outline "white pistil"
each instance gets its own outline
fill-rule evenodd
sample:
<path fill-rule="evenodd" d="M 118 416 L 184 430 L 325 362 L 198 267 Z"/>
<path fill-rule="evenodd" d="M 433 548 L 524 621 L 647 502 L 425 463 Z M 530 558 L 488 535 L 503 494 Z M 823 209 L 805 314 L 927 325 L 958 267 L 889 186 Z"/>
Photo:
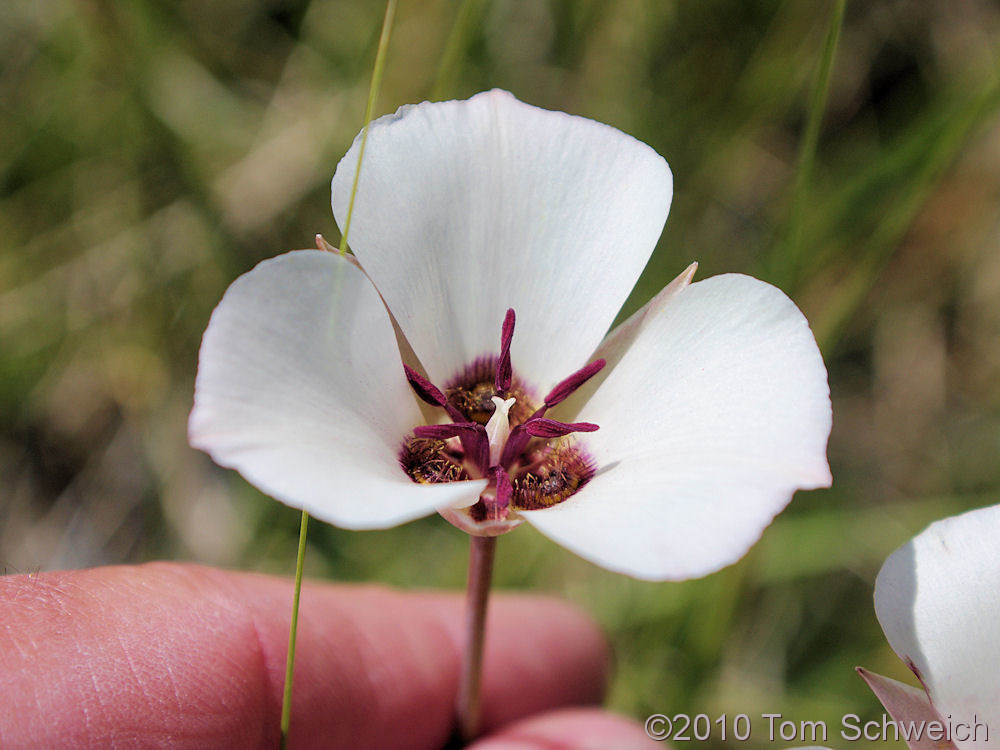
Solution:
<path fill-rule="evenodd" d="M 504 447 L 510 433 L 508 414 L 510 409 L 515 404 L 515 398 L 505 399 L 493 395 L 492 400 L 495 406 L 495 410 L 485 427 L 490 447 L 490 465 L 494 466 L 498 464 Z"/>

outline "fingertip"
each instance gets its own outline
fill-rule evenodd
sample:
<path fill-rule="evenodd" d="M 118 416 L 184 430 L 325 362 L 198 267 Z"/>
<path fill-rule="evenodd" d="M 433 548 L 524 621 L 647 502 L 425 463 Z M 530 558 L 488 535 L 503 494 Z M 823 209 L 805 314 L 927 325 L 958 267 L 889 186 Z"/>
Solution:
<path fill-rule="evenodd" d="M 292 596 L 291 580 L 175 563 L 161 563 L 0 579 L 0 685 L 11 698 L 16 721 L 4 729 L 4 742 L 43 746 L 79 746 L 126 734 L 141 742 L 169 736 L 174 746 L 273 746 L 277 741 Z M 453 730 L 455 697 L 464 638 L 464 603 L 458 595 L 403 592 L 377 587 L 350 587 L 306 582 L 302 591 L 292 711 L 291 746 L 374 748 L 407 746 L 439 748 Z M 598 702 L 608 673 L 608 645 L 596 625 L 576 607 L 545 597 L 496 595 L 490 605 L 483 679 L 484 728 L 494 727 L 555 707 Z"/>
<path fill-rule="evenodd" d="M 557 747 L 561 750 L 648 750 L 665 747 L 663 743 L 655 742 L 648 737 L 640 724 L 628 718 L 598 709 L 590 708 L 575 708 L 555 711 L 525 719 L 506 726 L 493 735 L 482 739 L 469 746 L 466 750 L 551 750 Z"/>
<path fill-rule="evenodd" d="M 13 719 L 4 727 L 3 739 L 12 746 L 62 747 L 95 746 L 122 735 L 155 745 L 155 738 L 170 737 L 175 746 L 228 741 L 251 747 L 272 731 L 267 695 L 255 676 L 255 637 L 238 601 L 219 588 L 212 569 L 172 564 L 153 564 L 135 567 L 111 567 L 7 578 L 0 587 L 0 602 L 4 615 L 0 635 L 0 683 Z"/>

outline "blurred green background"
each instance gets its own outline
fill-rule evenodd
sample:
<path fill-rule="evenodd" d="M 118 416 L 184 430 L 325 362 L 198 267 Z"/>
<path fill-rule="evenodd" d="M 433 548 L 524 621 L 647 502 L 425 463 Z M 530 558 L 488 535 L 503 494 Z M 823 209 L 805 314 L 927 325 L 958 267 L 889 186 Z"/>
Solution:
<path fill-rule="evenodd" d="M 912 682 L 884 642 L 870 605 L 873 579 L 885 556 L 933 519 L 1000 500 L 1000 7 L 997 3 L 884 0 L 848 2 L 807 195 L 796 169 L 834 3 L 778 1 L 403 0 L 397 13 L 377 115 L 428 97 L 454 98 L 499 85 L 531 103 L 593 117 L 646 140 L 671 163 L 677 192 L 664 235 L 626 311 L 633 310 L 694 259 L 701 276 L 740 270 L 778 284 L 796 300 L 813 325 L 829 367 L 835 418 L 829 453 L 836 480 L 832 490 L 800 494 L 741 563 L 697 582 L 651 585 L 604 572 L 522 527 L 498 545 L 498 586 L 551 592 L 578 602 L 607 627 L 619 657 L 609 703 L 630 714 L 698 712 L 756 717 L 753 742 L 709 746 L 768 747 L 761 712 L 829 722 L 834 747 L 841 715 L 881 716 L 881 709 L 852 669 L 859 664 Z M 329 207 L 329 178 L 361 124 L 384 5 L 371 0 L 131 0 L 9 0 L 0 11 L 0 463 L 0 566 L 9 573 L 170 557 L 289 574 L 293 570 L 299 513 L 269 499 L 186 445 L 185 433 L 201 332 L 227 285 L 261 259 L 338 235 Z M 466 538 L 434 517 L 385 532 L 350 533 L 314 522 L 309 537 L 307 576 L 460 589 L 465 577 Z"/>

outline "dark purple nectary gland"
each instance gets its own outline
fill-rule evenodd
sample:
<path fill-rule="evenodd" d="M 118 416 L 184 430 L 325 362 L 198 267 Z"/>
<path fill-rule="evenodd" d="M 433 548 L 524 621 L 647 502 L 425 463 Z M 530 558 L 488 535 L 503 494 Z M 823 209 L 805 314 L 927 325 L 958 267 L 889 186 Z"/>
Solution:
<path fill-rule="evenodd" d="M 538 406 L 526 386 L 513 374 L 505 394 L 501 394 L 496 387 L 497 356 L 482 356 L 466 367 L 461 374 L 452 380 L 444 390 L 450 404 L 460 412 L 469 420 L 485 425 L 489 420 L 495 408 L 491 397 L 498 396 L 517 399 L 508 416 L 511 427 L 521 423 L 530 417 L 536 410 Z"/>

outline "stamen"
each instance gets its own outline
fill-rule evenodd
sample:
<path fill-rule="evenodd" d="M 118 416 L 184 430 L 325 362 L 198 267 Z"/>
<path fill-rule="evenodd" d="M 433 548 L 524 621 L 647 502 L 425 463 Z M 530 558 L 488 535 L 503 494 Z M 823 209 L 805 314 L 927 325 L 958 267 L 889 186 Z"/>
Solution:
<path fill-rule="evenodd" d="M 513 308 L 507 310 L 502 326 L 500 355 L 496 363 L 495 388 L 500 393 L 505 395 L 511 385 L 512 375 L 512 368 L 510 354 L 510 349 L 515 323 L 515 314 Z"/>
<path fill-rule="evenodd" d="M 594 432 L 600 427 L 593 423 L 582 422 L 578 423 L 565 423 L 545 418 L 534 418 L 523 424 L 525 431 L 532 436 L 549 439 L 566 435 L 575 432 Z"/>
<path fill-rule="evenodd" d="M 418 426 L 414 428 L 414 435 L 419 438 L 426 438 L 444 440 L 454 437 L 460 438 L 468 460 L 476 467 L 481 474 L 485 474 L 490 464 L 490 444 L 487 434 L 487 430 L 480 424 L 472 422 L 461 422 L 448 424 Z"/>
<path fill-rule="evenodd" d="M 430 405 L 442 407 L 447 403 L 447 399 L 441 391 L 428 380 L 404 363 L 403 367 L 408 381 L 411 387 L 419 398 Z"/>
<path fill-rule="evenodd" d="M 448 401 L 446 396 L 432 383 L 404 363 L 404 370 L 409 384 L 419 398 L 430 405 L 444 408 L 453 421 L 463 422 L 467 419 L 458 409 Z"/>
<path fill-rule="evenodd" d="M 447 450 L 446 443 L 437 440 L 412 437 L 405 442 L 399 457 L 400 465 L 406 473 L 415 482 L 432 484 L 466 480 L 471 477 L 461 462 Z"/>
<path fill-rule="evenodd" d="M 501 455 L 499 465 L 506 469 L 510 468 L 515 460 L 522 455 L 532 437 L 549 438 L 559 437 L 576 432 L 594 432 L 600 427 L 593 423 L 564 423 L 549 419 L 533 416 L 525 422 L 516 426 L 512 430 Z"/>
<path fill-rule="evenodd" d="M 515 310 L 507 309 L 502 326 L 499 357 L 483 356 L 474 361 L 448 386 L 447 395 L 416 371 L 404 364 L 407 379 L 417 396 L 428 404 L 445 409 L 454 422 L 447 424 L 418 426 L 404 445 L 399 461 L 414 482 L 437 483 L 478 477 L 490 479 L 488 488 L 467 512 L 471 523 L 507 520 L 510 509 L 530 510 L 548 507 L 567 499 L 589 481 L 595 470 L 583 446 L 567 440 L 550 445 L 544 442 L 578 432 L 594 432 L 599 426 L 588 422 L 562 422 L 544 417 L 547 410 L 561 403 L 607 365 L 602 358 L 588 364 L 554 386 L 539 407 L 532 392 L 513 376 L 510 352 L 515 325 Z M 461 441 L 461 451 L 455 443 L 454 439 Z"/>
<path fill-rule="evenodd" d="M 531 438 L 525 429 L 524 424 L 519 424 L 512 429 L 501 455 L 499 465 L 506 469 L 510 468 L 516 458 L 518 458 L 523 452 Z"/>
<path fill-rule="evenodd" d="M 549 408 L 553 407 L 567 398 L 588 380 L 602 370 L 606 364 L 605 359 L 597 359 L 566 378 L 554 387 L 544 399 L 545 407 Z"/>
<path fill-rule="evenodd" d="M 414 435 L 419 438 L 445 440 L 453 437 L 470 436 L 475 436 L 477 432 L 484 431 L 483 426 L 476 423 L 468 422 L 461 423 L 450 423 L 435 425 L 419 425 L 414 428 Z"/>
<path fill-rule="evenodd" d="M 496 487 L 496 496 L 494 500 L 496 520 L 504 520 L 507 516 L 511 499 L 513 495 L 513 487 L 510 478 L 505 469 L 495 465 L 491 470 L 494 476 Z"/>

